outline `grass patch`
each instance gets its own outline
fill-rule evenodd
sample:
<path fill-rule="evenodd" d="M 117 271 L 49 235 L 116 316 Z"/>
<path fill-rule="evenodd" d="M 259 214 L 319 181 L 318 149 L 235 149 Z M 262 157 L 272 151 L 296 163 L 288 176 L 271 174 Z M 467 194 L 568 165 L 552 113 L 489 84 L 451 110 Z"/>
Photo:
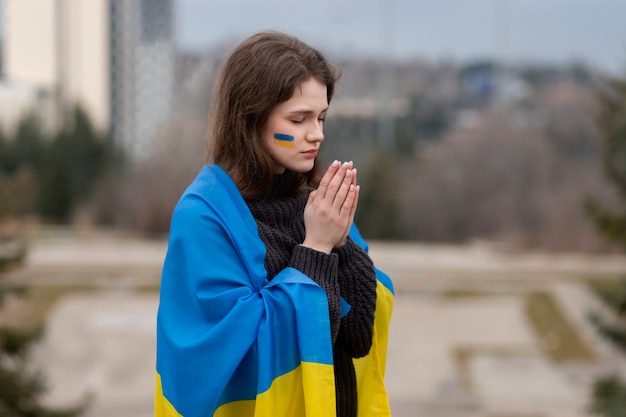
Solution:
<path fill-rule="evenodd" d="M 539 414 L 499 414 L 495 415 L 489 415 L 486 417 L 545 417 L 545 415 Z"/>
<path fill-rule="evenodd" d="M 143 285 L 134 287 L 135 291 L 141 294 L 158 294 L 160 290 L 160 284 L 155 284 L 151 285 L 150 284 L 146 285 Z"/>
<path fill-rule="evenodd" d="M 570 323 L 549 293 L 537 291 L 527 294 L 525 298 L 525 311 L 530 323 L 541 343 L 541 348 L 548 357 L 555 362 L 560 363 L 572 361 L 581 362 L 590 362 L 595 360 L 595 354 L 582 338 L 575 327 Z"/>
<path fill-rule="evenodd" d="M 466 391 L 470 393 L 473 392 L 474 388 L 471 377 L 469 367 L 469 363 L 472 357 L 477 353 L 478 353 L 478 349 L 473 347 L 469 347 L 458 347 L 453 350 L 453 360 L 455 364 L 458 371 L 460 381 Z"/>
<path fill-rule="evenodd" d="M 83 285 L 35 286 L 25 287 L 21 287 L 17 290 L 4 285 L 8 291 L 15 293 L 16 301 L 16 305 L 9 311 L 4 312 L 7 318 L 6 324 L 12 328 L 30 331 L 44 326 L 47 317 L 49 313 L 60 299 L 66 296 L 79 293 L 95 293 L 104 291 L 115 290 L 115 287 L 107 288 L 96 287 L 88 284 Z M 138 294 L 158 294 L 160 287 L 157 285 L 147 285 L 135 286 L 123 289 Z M 1 308 L 2 300 L 0 300 L 0 313 L 2 313 Z"/>
<path fill-rule="evenodd" d="M 611 308 L 611 310 L 618 312 L 623 310 L 626 306 L 626 277 L 622 276 L 613 276 L 609 277 L 588 280 L 587 284 L 591 291 Z"/>
<path fill-rule="evenodd" d="M 17 304 L 8 314 L 8 325 L 12 328 L 16 328 L 30 330 L 42 327 L 49 312 L 60 298 L 72 292 L 78 291 L 78 289 L 72 289 L 64 287 L 27 287 L 18 297 Z"/>
<path fill-rule="evenodd" d="M 475 298 L 494 295 L 483 291 L 465 288 L 451 288 L 446 290 L 441 294 L 444 298 L 455 299 Z"/>
<path fill-rule="evenodd" d="M 0 236 L 0 273 L 7 272 L 17 268 L 22 265 L 26 255 L 26 245 L 20 241 Z"/>
<path fill-rule="evenodd" d="M 482 288 L 455 287 L 446 289 L 440 293 L 441 297 L 452 300 L 474 299 L 488 297 L 503 297 L 520 296 L 523 292 L 516 289 L 496 289 Z"/>
<path fill-rule="evenodd" d="M 506 357 L 523 356 L 529 353 L 525 350 L 515 346 L 500 346 L 478 345 L 467 345 L 465 346 L 459 346 L 453 349 L 452 353 L 452 357 L 457 369 L 461 383 L 469 394 L 473 392 L 474 388 L 471 377 L 469 365 L 473 357 L 480 355 L 494 357 Z"/>

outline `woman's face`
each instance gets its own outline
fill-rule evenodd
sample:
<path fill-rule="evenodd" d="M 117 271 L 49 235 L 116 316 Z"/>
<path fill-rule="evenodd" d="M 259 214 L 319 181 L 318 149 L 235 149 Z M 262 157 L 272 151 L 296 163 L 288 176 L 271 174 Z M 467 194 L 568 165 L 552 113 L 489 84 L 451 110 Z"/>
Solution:
<path fill-rule="evenodd" d="M 266 127 L 265 136 L 269 151 L 276 164 L 275 173 L 282 173 L 286 169 L 300 173 L 305 173 L 313 169 L 315 159 L 318 154 L 321 143 L 324 139 L 323 124 L 328 107 L 326 86 L 312 77 L 297 87 L 290 99 L 276 106 L 270 113 Z"/>

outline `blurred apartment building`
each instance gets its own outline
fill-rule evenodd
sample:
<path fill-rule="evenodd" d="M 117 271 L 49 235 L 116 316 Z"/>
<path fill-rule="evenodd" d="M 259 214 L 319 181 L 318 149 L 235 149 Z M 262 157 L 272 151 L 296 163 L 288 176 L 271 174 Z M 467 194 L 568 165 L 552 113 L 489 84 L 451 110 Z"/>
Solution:
<path fill-rule="evenodd" d="M 175 63 L 173 16 L 173 0 L 4 0 L 3 81 L 0 85 L 0 122 L 6 128 L 13 127 L 25 111 L 32 110 L 39 116 L 45 128 L 54 131 L 62 126 L 73 106 L 78 103 L 85 109 L 96 127 L 111 134 L 115 141 L 136 155 L 152 139 L 159 126 L 169 115 L 173 106 Z"/>

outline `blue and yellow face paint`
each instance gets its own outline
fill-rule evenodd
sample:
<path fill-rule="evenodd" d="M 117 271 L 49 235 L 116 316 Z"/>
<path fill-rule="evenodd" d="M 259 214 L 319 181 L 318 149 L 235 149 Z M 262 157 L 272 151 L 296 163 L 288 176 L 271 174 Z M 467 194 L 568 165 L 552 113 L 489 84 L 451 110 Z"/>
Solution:
<path fill-rule="evenodd" d="M 273 141 L 274 145 L 285 148 L 292 148 L 295 146 L 294 137 L 290 135 L 286 134 L 278 133 L 274 133 L 274 137 Z"/>

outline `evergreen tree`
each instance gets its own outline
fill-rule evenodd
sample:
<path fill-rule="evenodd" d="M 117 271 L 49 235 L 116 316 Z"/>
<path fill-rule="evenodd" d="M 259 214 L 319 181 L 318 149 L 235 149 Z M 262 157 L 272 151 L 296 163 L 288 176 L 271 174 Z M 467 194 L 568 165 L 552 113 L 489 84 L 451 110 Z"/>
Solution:
<path fill-rule="evenodd" d="M 40 178 L 42 173 L 45 158 L 47 137 L 43 131 L 40 122 L 35 114 L 31 113 L 22 118 L 17 128 L 14 140 L 12 141 L 13 145 L 13 157 L 16 165 L 12 169 L 16 171 L 21 167 L 29 167 L 35 171 Z"/>
<path fill-rule="evenodd" d="M 0 133 L 0 172 L 11 175 L 22 167 L 28 166 L 39 174 L 41 173 L 45 156 L 46 137 L 42 130 L 39 122 L 35 114 L 29 113 L 20 120 L 12 137 L 7 136 L 4 132 Z"/>
<path fill-rule="evenodd" d="M 21 119 L 12 137 L 0 131 L 0 202 L 0 218 L 7 217 L 17 217 L 27 214 L 32 214 L 36 212 L 37 196 L 46 150 L 46 138 L 35 115 L 29 114 Z"/>
<path fill-rule="evenodd" d="M 591 198 L 586 200 L 585 204 L 587 211 L 601 234 L 611 241 L 626 249 L 626 80 L 616 80 L 611 82 L 611 89 L 600 95 L 600 108 L 598 127 L 604 142 L 604 155 L 603 164 L 607 177 L 617 189 L 620 203 L 617 207 L 608 208 Z M 610 375 L 597 379 L 593 387 L 590 411 L 598 415 L 609 417 L 626 417 L 626 383 L 616 375 Z M 591 320 L 601 335 L 613 344 L 626 357 L 626 326 L 622 323 L 610 323 L 596 315 L 591 314 Z M 626 308 L 626 279 L 621 279 L 619 291 L 614 290 L 601 295 L 622 322 Z"/>
<path fill-rule="evenodd" d="M 593 198 L 587 199 L 586 204 L 587 211 L 595 223 L 599 231 L 606 237 L 626 250 L 626 80 L 613 80 L 610 90 L 600 95 L 600 111 L 597 124 L 601 135 L 604 141 L 603 156 L 603 165 L 606 175 L 617 190 L 621 203 L 619 207 L 612 209 L 603 206 Z"/>
<path fill-rule="evenodd" d="M 72 417 L 80 415 L 86 406 L 86 401 L 80 405 L 68 407 L 64 409 L 53 409 L 42 404 L 42 398 L 47 389 L 43 374 L 32 367 L 28 360 L 29 347 L 42 335 L 42 328 L 28 331 L 13 329 L 2 322 L 0 329 L 0 416 L 5 417 Z M 3 285 L 0 289 L 0 311 L 5 297 L 11 293 L 25 290 L 18 288 L 8 288 Z"/>
<path fill-rule="evenodd" d="M 110 141 L 103 135 L 97 132 L 86 114 L 80 107 L 76 107 L 69 122 L 54 138 L 47 153 L 41 189 L 40 213 L 46 220 L 63 223 L 68 222 L 76 205 L 88 199 L 95 185 L 109 165 L 110 160 L 114 157 Z"/>
<path fill-rule="evenodd" d="M 594 383 L 592 390 L 592 401 L 590 410 L 593 414 L 608 417 L 626 417 L 626 383 L 616 375 L 609 375 L 598 378 Z M 626 327 L 619 323 L 614 322 L 610 323 L 595 314 L 590 314 L 590 320 L 602 336 L 610 342 L 621 352 L 626 356 Z M 617 290 L 613 289 L 609 292 L 599 294 L 616 314 L 619 317 L 623 317 L 626 306 L 626 279 L 622 279 L 618 284 L 620 288 Z"/>
<path fill-rule="evenodd" d="M 7 139 L 6 135 L 2 126 L 0 126 L 0 174 L 6 172 L 5 168 L 8 163 L 10 155 L 10 150 Z"/>
<path fill-rule="evenodd" d="M 114 147 L 111 139 L 95 129 L 88 116 L 80 107 L 76 105 L 62 130 L 51 136 L 44 133 L 35 114 L 28 114 L 22 119 L 12 134 L 0 130 L 0 217 L 19 217 L 26 214 L 39 213 L 45 220 L 60 223 L 68 222 L 76 206 L 89 200 L 95 189 L 106 175 L 119 170 L 124 164 L 124 155 Z"/>

